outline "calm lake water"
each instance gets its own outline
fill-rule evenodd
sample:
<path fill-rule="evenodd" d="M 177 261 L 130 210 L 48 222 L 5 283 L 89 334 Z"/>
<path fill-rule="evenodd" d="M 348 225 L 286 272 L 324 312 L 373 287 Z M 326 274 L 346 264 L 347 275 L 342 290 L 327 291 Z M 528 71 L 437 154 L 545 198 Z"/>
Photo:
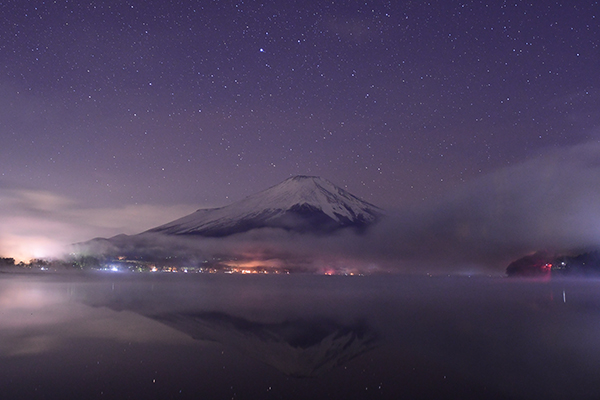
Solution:
<path fill-rule="evenodd" d="M 294 275 L 278 276 L 129 274 L 45 275 L 0 275 L 0 398 L 43 399 L 87 398 L 210 399 L 388 399 L 413 398 L 500 399 L 517 398 L 576 399 L 600 399 L 600 280 L 530 281 L 499 278 L 459 278 L 387 276 L 357 277 Z"/>

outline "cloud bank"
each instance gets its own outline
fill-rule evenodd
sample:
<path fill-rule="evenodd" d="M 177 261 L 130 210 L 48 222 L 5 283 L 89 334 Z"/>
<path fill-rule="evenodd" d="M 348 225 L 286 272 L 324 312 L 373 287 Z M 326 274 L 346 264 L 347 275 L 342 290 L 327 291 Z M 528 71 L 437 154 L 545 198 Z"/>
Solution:
<path fill-rule="evenodd" d="M 242 260 L 272 260 L 282 258 L 309 268 L 324 268 L 343 265 L 352 267 L 407 271 L 465 271 L 503 271 L 510 261 L 537 250 L 566 251 L 585 249 L 600 245 L 600 145 L 595 142 L 566 149 L 556 149 L 529 161 L 499 170 L 475 180 L 432 202 L 410 209 L 400 209 L 363 235 L 347 232 L 341 232 L 330 237 L 317 237 L 277 231 L 263 230 L 233 236 L 226 239 L 155 237 L 148 236 L 114 244 L 144 248 L 150 252 L 167 249 L 184 256 L 187 251 L 207 258 L 229 255 Z"/>
<path fill-rule="evenodd" d="M 111 236 L 121 233 L 136 233 L 178 217 L 195 209 L 191 205 L 177 205 L 168 207 L 145 204 L 139 204 L 113 208 L 91 208 L 74 200 L 58 194 L 46 191 L 0 186 L 0 256 L 12 257 L 25 261 L 35 257 L 57 257 L 65 252 L 70 244 L 98 236 Z"/>
<path fill-rule="evenodd" d="M 294 264 L 311 269 L 345 266 L 352 268 L 410 271 L 492 271 L 501 272 L 514 259 L 537 250 L 574 251 L 600 246 L 600 143 L 588 143 L 565 149 L 554 149 L 534 159 L 502 169 L 474 180 L 432 202 L 413 208 L 399 208 L 365 234 L 342 232 L 332 236 L 313 236 L 266 229 L 219 239 L 192 237 L 166 237 L 159 235 L 146 235 L 96 242 L 86 250 L 108 253 L 141 253 L 162 257 L 173 255 L 201 260 L 226 256 L 245 262 L 253 261 L 269 265 Z M 35 232 L 42 238 L 52 237 L 80 241 L 86 236 L 100 236 L 104 232 L 138 232 L 186 214 L 182 206 L 169 209 L 147 206 L 126 207 L 119 209 L 88 210 L 75 207 L 66 199 L 46 193 L 13 191 L 12 208 L 21 211 L 13 218 L 13 223 L 22 227 L 24 232 Z M 4 244 L 8 236 L 5 229 L 2 236 Z"/>

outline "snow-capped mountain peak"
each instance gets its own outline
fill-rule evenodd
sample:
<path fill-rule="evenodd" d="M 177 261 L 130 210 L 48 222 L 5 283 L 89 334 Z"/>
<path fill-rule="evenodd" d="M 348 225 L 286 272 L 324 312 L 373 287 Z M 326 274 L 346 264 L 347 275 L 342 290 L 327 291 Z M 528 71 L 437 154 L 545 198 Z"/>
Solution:
<path fill-rule="evenodd" d="M 179 235 L 224 236 L 260 228 L 270 227 L 302 232 L 328 232 L 345 227 L 363 228 L 376 221 L 382 213 L 381 209 L 360 199 L 323 178 L 312 176 L 293 176 L 277 185 L 225 207 L 199 210 L 187 216 L 150 230 L 150 232 Z"/>

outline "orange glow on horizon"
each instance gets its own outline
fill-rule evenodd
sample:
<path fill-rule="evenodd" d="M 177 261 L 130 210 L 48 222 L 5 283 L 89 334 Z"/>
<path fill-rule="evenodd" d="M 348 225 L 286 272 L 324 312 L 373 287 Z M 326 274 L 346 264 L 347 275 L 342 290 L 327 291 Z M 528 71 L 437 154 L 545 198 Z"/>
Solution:
<path fill-rule="evenodd" d="M 278 259 L 271 259 L 267 260 L 233 261 L 228 261 L 227 265 L 233 268 L 244 269 L 267 268 L 279 268 L 283 267 L 283 262 Z"/>
<path fill-rule="evenodd" d="M 64 246 L 49 238 L 41 236 L 29 236 L 5 235 L 0 238 L 0 257 L 5 257 L 14 258 L 16 262 L 28 262 L 33 259 L 40 258 L 49 258 L 58 257 L 65 254 Z"/>

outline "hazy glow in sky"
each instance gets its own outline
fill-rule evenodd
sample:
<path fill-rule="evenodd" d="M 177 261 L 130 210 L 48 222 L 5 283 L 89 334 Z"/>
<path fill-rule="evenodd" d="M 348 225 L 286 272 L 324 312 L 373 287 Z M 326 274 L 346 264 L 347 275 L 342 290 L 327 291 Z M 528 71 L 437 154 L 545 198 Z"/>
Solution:
<path fill-rule="evenodd" d="M 0 210 L 0 254 L 16 258 L 18 260 L 27 261 L 32 258 L 61 256 L 67 250 L 68 245 L 100 236 L 108 237 L 122 233 L 131 234 L 140 232 L 195 210 L 193 207 L 177 205 L 173 206 L 132 205 L 110 208 L 93 208 L 63 196 L 44 191 L 12 189 L 0 188 L 0 195 L 2 206 Z"/>

